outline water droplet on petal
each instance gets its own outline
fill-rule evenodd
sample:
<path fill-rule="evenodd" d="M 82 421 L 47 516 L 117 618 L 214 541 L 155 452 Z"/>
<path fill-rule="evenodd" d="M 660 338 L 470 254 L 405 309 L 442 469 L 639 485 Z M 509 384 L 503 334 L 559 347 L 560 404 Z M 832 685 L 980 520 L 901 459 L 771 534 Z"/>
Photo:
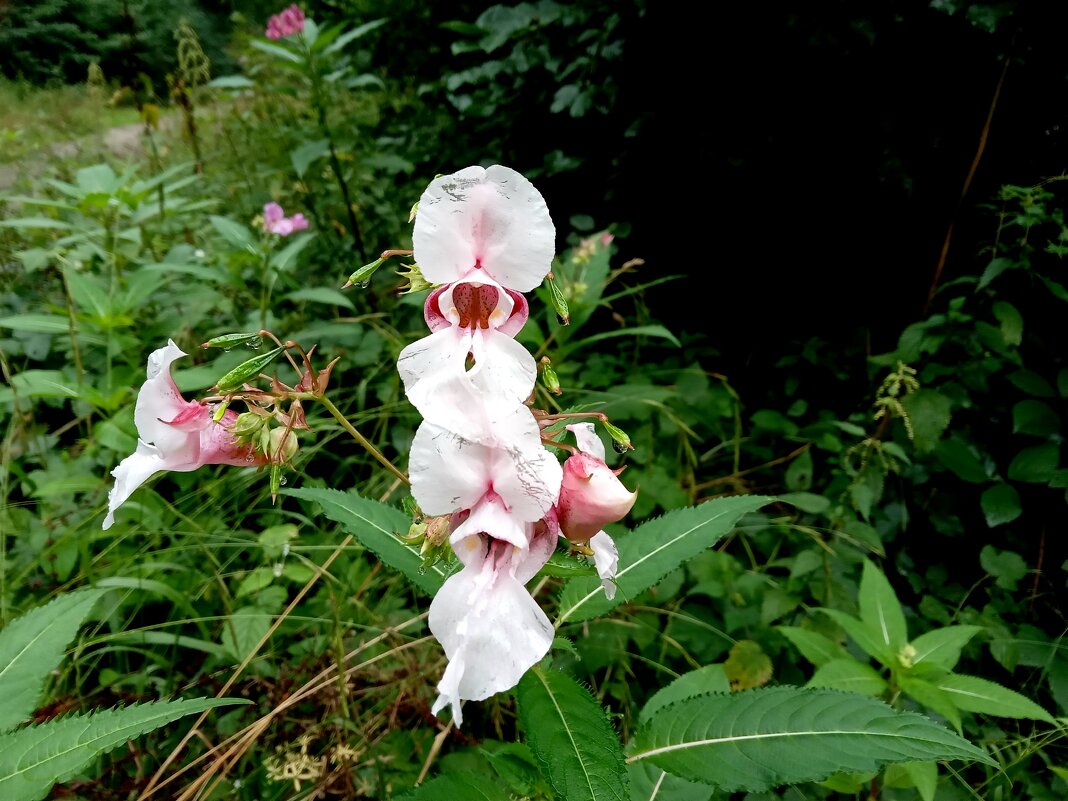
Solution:
<path fill-rule="evenodd" d="M 369 278 L 359 281 L 357 285 L 360 289 L 365 289 L 369 287 L 371 282 Z"/>

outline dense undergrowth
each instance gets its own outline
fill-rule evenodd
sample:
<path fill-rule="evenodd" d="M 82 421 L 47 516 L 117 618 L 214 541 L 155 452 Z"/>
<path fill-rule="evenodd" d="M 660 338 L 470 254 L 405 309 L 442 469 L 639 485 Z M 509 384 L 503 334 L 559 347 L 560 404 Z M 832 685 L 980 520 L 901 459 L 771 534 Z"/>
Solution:
<path fill-rule="evenodd" d="M 422 291 L 396 258 L 342 292 L 342 282 L 382 250 L 411 248 L 411 208 L 435 173 L 495 161 L 508 134 L 493 117 L 528 80 L 556 114 L 579 118 L 611 113 L 617 87 L 607 78 L 634 21 L 591 4 L 496 7 L 449 26 L 453 54 L 471 62 L 432 81 L 391 74 L 373 61 L 386 29 L 370 14 L 343 21 L 310 57 L 239 28 L 231 51 L 242 70 L 221 76 L 195 48 L 174 64 L 166 88 L 136 87 L 126 99 L 144 127 L 138 156 L 87 158 L 118 86 L 72 86 L 51 94 L 4 86 L 25 112 L 0 120 L 0 134 L 29 152 L 50 139 L 90 138 L 81 160 L 39 159 L 0 200 L 0 456 L 0 622 L 6 627 L 55 596 L 89 586 L 98 591 L 73 624 L 69 655 L 45 683 L 31 721 L 166 698 L 227 696 L 251 703 L 215 710 L 192 739 L 180 724 L 135 738 L 78 770 L 55 796 L 99 799 L 156 798 L 398 798 L 432 775 L 420 798 L 454 797 L 475 787 L 488 798 L 554 798 L 559 771 L 544 760 L 531 684 L 466 708 L 463 729 L 449 728 L 429 711 L 446 660 L 425 625 L 428 566 L 404 576 L 359 531 L 408 535 L 408 489 L 349 437 L 344 419 L 402 468 L 419 422 L 394 367 L 401 348 L 423 334 Z M 1062 535 L 1068 474 L 1063 452 L 1068 366 L 1061 325 L 1068 296 L 1064 183 L 1036 176 L 987 200 L 987 230 L 970 274 L 942 283 L 923 318 L 901 331 L 894 351 L 873 354 L 853 332 L 783 348 L 765 396 L 741 395 L 719 368 L 725 344 L 710 341 L 701 323 L 648 301 L 659 291 L 689 292 L 687 260 L 633 251 L 624 226 L 588 213 L 555 220 L 561 252 L 552 270 L 571 322 L 562 326 L 553 289 L 539 287 L 518 342 L 551 362 L 534 395 L 550 411 L 604 412 L 634 446 L 616 459 L 639 500 L 612 534 L 670 536 L 658 516 L 725 497 L 763 494 L 729 534 L 595 617 L 571 613 L 576 561 L 562 554 L 531 588 L 560 624 L 549 662 L 581 682 L 610 712 L 610 727 L 635 755 L 660 687 L 699 670 L 702 690 L 804 685 L 856 692 L 935 719 L 982 748 L 994 764 L 916 761 L 735 798 L 1061 799 L 1068 790 L 1063 732 L 1068 700 L 1064 605 L 1068 552 Z M 124 505 L 113 528 L 101 530 L 112 468 L 137 445 L 133 408 L 148 354 L 171 338 L 193 355 L 174 376 L 185 397 L 206 396 L 224 373 L 270 347 L 195 350 L 215 335 L 264 329 L 338 361 L 329 382 L 337 413 L 310 402 L 298 453 L 279 470 L 224 467 L 166 473 Z M 634 759 L 627 770 L 629 799 L 729 797 L 686 772 Z M 282 238 L 263 230 L 263 205 L 272 201 L 308 217 L 310 228 Z M 33 124 L 45 104 L 76 94 L 83 109 L 62 135 Z M 535 179 L 581 170 L 582 158 L 550 151 L 542 164 L 517 165 Z M 331 505 L 329 490 L 353 491 L 368 502 L 354 519 Z M 884 643 L 872 635 L 873 609 L 888 611 Z M 283 381 L 298 380 L 283 360 L 271 367 Z"/>

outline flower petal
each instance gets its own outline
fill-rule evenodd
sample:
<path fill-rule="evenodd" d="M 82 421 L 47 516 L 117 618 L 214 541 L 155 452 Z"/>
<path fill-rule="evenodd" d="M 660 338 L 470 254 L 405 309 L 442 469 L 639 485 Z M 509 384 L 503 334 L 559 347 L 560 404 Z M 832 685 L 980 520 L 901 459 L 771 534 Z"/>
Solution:
<path fill-rule="evenodd" d="M 520 549 L 526 550 L 530 539 L 528 531 L 531 525 L 519 520 L 506 509 L 499 495 L 490 490 L 471 508 L 470 515 L 450 534 L 450 541 L 455 547 L 469 538 L 484 534 L 488 535 L 496 540 L 505 541 Z"/>
<path fill-rule="evenodd" d="M 108 495 L 108 509 L 102 527 L 105 531 L 113 525 L 115 512 L 137 488 L 157 472 L 168 469 L 164 460 L 156 448 L 139 440 L 135 452 L 124 459 L 110 473 L 115 479 L 115 483 Z"/>
<path fill-rule="evenodd" d="M 616 586 L 614 581 L 618 568 L 618 552 L 613 539 L 605 531 L 601 531 L 590 539 L 588 545 L 593 551 L 594 564 L 600 578 L 607 599 L 612 600 L 616 592 Z"/>
<path fill-rule="evenodd" d="M 453 431 L 470 440 L 484 442 L 496 436 L 498 419 L 522 413 L 531 417 L 521 404 L 530 395 L 536 376 L 536 363 L 528 351 L 509 337 L 489 329 L 476 331 L 473 336 L 465 330 L 449 326 L 405 347 L 400 354 L 398 369 L 408 398 L 425 419 Z M 467 356 L 475 350 L 475 366 L 466 371 Z"/>
<path fill-rule="evenodd" d="M 446 580 L 430 605 L 429 628 L 442 645 L 450 662 L 438 686 L 440 696 L 434 706 L 435 712 L 447 704 L 452 706 L 454 718 L 458 725 L 463 721 L 459 703 L 463 700 L 480 700 L 515 686 L 524 673 L 547 653 L 554 637 L 552 625 L 536 602 L 514 575 L 515 563 L 505 555 L 512 545 L 489 542 L 486 558 L 480 563 L 474 562 Z"/>
<path fill-rule="evenodd" d="M 205 406 L 185 401 L 174 384 L 170 371 L 172 362 L 186 355 L 170 339 L 167 346 L 153 352 L 148 358 L 147 379 L 139 390 L 134 415 L 139 438 L 157 447 L 165 458 L 173 457 L 179 461 L 196 461 L 200 439 L 193 421 L 199 420 L 205 427 L 210 421 L 210 410 Z M 181 420 L 180 429 L 168 424 L 172 420 Z"/>
<path fill-rule="evenodd" d="M 416 432 L 409 458 L 409 474 L 413 496 L 423 512 L 429 515 L 442 515 L 473 508 L 490 487 L 490 478 L 488 472 L 488 452 L 492 449 L 466 439 L 438 425 L 424 421 Z"/>
<path fill-rule="evenodd" d="M 590 455 L 603 462 L 606 454 L 603 442 L 596 433 L 594 424 L 588 422 L 566 425 L 566 429 L 575 435 L 576 443 L 580 451 Z"/>
<path fill-rule="evenodd" d="M 449 283 L 460 279 L 478 265 L 506 288 L 522 292 L 533 290 L 549 271 L 555 249 L 555 230 L 543 197 L 524 176 L 506 167 L 495 165 L 487 169 L 475 166 L 435 179 L 421 195 L 413 233 L 414 256 L 425 278 L 432 283 Z"/>

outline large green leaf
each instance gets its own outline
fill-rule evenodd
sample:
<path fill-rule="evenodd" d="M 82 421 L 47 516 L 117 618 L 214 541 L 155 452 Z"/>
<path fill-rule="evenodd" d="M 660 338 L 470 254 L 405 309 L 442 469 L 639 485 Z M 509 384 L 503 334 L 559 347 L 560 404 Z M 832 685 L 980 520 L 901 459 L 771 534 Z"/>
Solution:
<path fill-rule="evenodd" d="M 234 699 L 216 699 L 212 698 L 156 702 L 55 719 L 44 724 L 0 735 L 0 797 L 8 801 L 34 801 L 44 797 L 54 783 L 65 780 L 84 767 L 92 758 L 184 716 L 222 705 L 250 702 Z"/>
<path fill-rule="evenodd" d="M 775 499 L 756 495 L 719 498 L 697 506 L 672 511 L 639 527 L 618 539 L 619 567 L 615 580 L 617 591 L 614 599 L 610 600 L 605 597 L 600 581 L 596 577 L 576 578 L 566 584 L 560 598 L 557 626 L 566 621 L 578 622 L 598 616 L 633 598 L 656 583 L 684 562 L 710 547 L 729 532 L 743 515 L 759 508 Z"/>
<path fill-rule="evenodd" d="M 714 664 L 691 671 L 680 676 L 659 690 L 647 701 L 640 714 L 639 721 L 645 722 L 659 709 L 673 702 L 709 693 L 730 693 L 730 683 L 724 665 Z"/>
<path fill-rule="evenodd" d="M 877 632 L 880 643 L 891 653 L 896 654 L 907 644 L 907 630 L 903 611 L 892 587 L 884 574 L 870 562 L 865 559 L 859 593 L 860 618 L 870 629 Z"/>
<path fill-rule="evenodd" d="M 693 782 L 665 772 L 651 763 L 642 761 L 627 765 L 627 773 L 629 781 L 630 801 L 718 801 L 721 797 L 711 786 L 698 782 Z"/>
<path fill-rule="evenodd" d="M 5 731 L 27 720 L 33 711 L 46 678 L 61 662 L 66 646 L 74 637 L 78 629 L 104 591 L 89 589 L 61 595 L 43 606 L 34 609 L 9 624 L 0 631 L 0 732 Z"/>
<path fill-rule="evenodd" d="M 789 626 L 779 626 L 775 629 L 788 639 L 798 650 L 805 659 L 817 667 L 836 659 L 847 658 L 847 653 L 840 645 L 821 633 L 808 629 Z"/>
<path fill-rule="evenodd" d="M 429 595 L 435 594 L 447 577 L 447 569 L 438 563 L 426 569 L 418 550 L 403 543 L 396 534 L 408 529 L 411 521 L 403 512 L 389 505 L 361 497 L 354 492 L 343 492 L 331 489 L 304 488 L 283 490 L 284 494 L 319 503 L 327 517 L 339 523 L 363 545 L 374 553 L 386 564 L 400 571 L 415 585 Z"/>
<path fill-rule="evenodd" d="M 917 665 L 925 663 L 935 665 L 950 670 L 955 666 L 960 657 L 962 648 L 983 628 L 979 626 L 961 625 L 959 626 L 948 626 L 928 632 L 916 638 L 911 644 L 916 653 L 912 655 L 912 664 Z"/>
<path fill-rule="evenodd" d="M 981 678 L 965 675 L 952 674 L 935 682 L 939 689 L 948 694 L 954 704 L 961 710 L 1004 717 L 1036 719 L 1051 723 L 1056 722 L 1048 712 L 1026 697 L 996 683 Z"/>
<path fill-rule="evenodd" d="M 464 799 L 464 801 L 511 801 L 512 797 L 502 784 L 484 775 L 463 771 L 458 771 L 436 777 L 401 797 L 401 801 L 441 801 L 441 799 Z"/>
<path fill-rule="evenodd" d="M 879 696 L 887 690 L 888 686 L 884 678 L 868 664 L 859 662 L 849 657 L 830 661 L 819 667 L 806 686 L 836 689 L 863 695 Z"/>
<path fill-rule="evenodd" d="M 625 767 L 620 743 L 608 720 L 606 712 L 588 692 L 573 679 L 560 671 L 535 666 L 524 675 L 517 688 L 520 720 L 527 734 L 527 743 L 544 768 L 557 794 L 568 801 L 624 801 L 627 797 Z"/>
<path fill-rule="evenodd" d="M 829 616 L 844 629 L 848 636 L 866 653 L 890 668 L 895 664 L 896 654 L 885 646 L 879 629 L 840 610 L 819 607 L 819 611 Z"/>
<path fill-rule="evenodd" d="M 837 772 L 870 772 L 888 763 L 922 760 L 968 759 L 995 764 L 984 752 L 952 732 L 919 715 L 897 711 L 874 699 L 831 690 L 778 687 L 726 695 L 709 695 L 670 704 L 656 713 L 638 732 L 629 762 L 648 760 L 664 770 L 684 778 L 706 782 L 726 791 L 762 791 L 773 786 L 818 780 Z"/>

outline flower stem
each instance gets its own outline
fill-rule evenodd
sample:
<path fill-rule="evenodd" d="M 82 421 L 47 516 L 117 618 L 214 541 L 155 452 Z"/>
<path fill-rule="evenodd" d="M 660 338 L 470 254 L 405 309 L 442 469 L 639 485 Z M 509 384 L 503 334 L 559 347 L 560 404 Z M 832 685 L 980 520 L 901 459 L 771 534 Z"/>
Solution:
<path fill-rule="evenodd" d="M 321 402 L 347 432 L 381 464 L 391 473 L 406 484 L 411 484 L 405 473 L 392 464 L 374 445 L 355 429 L 342 412 L 324 395 L 313 395 L 309 393 L 311 398 Z"/>

